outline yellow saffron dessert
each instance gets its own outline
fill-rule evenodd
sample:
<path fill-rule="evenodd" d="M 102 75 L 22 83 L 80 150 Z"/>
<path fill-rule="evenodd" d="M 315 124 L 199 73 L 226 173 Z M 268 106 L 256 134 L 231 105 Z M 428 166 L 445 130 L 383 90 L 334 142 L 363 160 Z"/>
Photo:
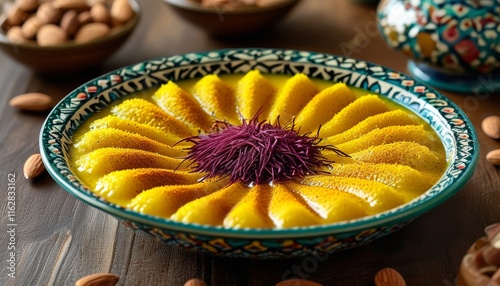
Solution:
<path fill-rule="evenodd" d="M 326 224 L 355 219 L 383 212 L 404 204 L 421 195 L 437 182 L 447 166 L 443 145 L 430 126 L 413 113 L 377 95 L 345 85 L 312 79 L 303 74 L 291 76 L 262 74 L 255 69 L 245 74 L 227 75 L 209 75 L 197 79 L 166 83 L 156 90 L 145 91 L 128 97 L 89 118 L 77 131 L 70 153 L 71 168 L 92 191 L 107 201 L 138 212 L 182 222 L 236 228 L 282 228 Z"/>

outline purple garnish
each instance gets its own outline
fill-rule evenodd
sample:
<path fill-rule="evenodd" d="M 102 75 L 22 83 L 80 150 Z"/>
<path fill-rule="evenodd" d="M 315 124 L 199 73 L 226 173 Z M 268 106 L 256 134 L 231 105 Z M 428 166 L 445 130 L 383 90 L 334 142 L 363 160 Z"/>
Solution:
<path fill-rule="evenodd" d="M 258 122 L 259 113 L 249 120 L 244 120 L 241 126 L 234 126 L 226 122 L 216 121 L 209 133 L 191 137 L 181 140 L 193 143 L 188 149 L 189 153 L 184 159 L 193 161 L 195 172 L 207 173 L 202 179 L 230 176 L 230 183 L 241 182 L 247 185 L 267 183 L 274 181 L 292 180 L 320 172 L 322 167 L 328 166 L 333 162 L 328 160 L 321 154 L 321 150 L 331 150 L 341 156 L 349 156 L 333 146 L 319 146 L 320 140 L 317 135 L 309 137 L 309 133 L 300 135 L 294 129 L 294 121 L 284 126 L 280 126 L 279 120 L 273 125 L 264 121 Z"/>

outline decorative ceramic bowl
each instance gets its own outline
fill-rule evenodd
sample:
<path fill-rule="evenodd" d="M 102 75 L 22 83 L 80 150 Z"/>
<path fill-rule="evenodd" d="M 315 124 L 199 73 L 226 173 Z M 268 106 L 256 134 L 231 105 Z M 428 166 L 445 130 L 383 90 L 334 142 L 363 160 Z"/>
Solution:
<path fill-rule="evenodd" d="M 119 49 L 123 45 L 134 30 L 138 23 L 140 18 L 140 5 L 134 0 L 129 0 L 132 8 L 135 12 L 134 17 L 122 26 L 111 29 L 109 33 L 105 36 L 88 42 L 80 43 L 69 42 L 65 44 L 54 46 L 40 46 L 34 43 L 12 43 L 6 36 L 4 31 L 0 28 L 0 49 L 11 58 L 41 74 L 48 75 L 63 75 L 70 74 L 100 65 L 106 59 Z"/>
<path fill-rule="evenodd" d="M 185 0 L 162 0 L 167 4 L 181 17 L 195 26 L 205 31 L 212 36 L 225 37 L 243 36 L 265 30 L 270 28 L 287 15 L 300 0 L 289 0 L 277 1 L 267 6 L 260 7 L 256 6 L 242 7 L 233 9 L 229 9 L 222 7 L 204 7 L 195 1 Z"/>
<path fill-rule="evenodd" d="M 380 31 L 389 46 L 402 52 L 410 58 L 408 67 L 412 75 L 426 83 L 444 89 L 459 92 L 491 92 L 500 87 L 497 79 L 500 73 L 500 45 L 498 45 L 498 37 L 500 21 L 500 1 L 438 1 L 434 0 L 424 1 L 396 0 L 389 0 L 381 3 L 378 9 L 378 18 Z"/>
<path fill-rule="evenodd" d="M 414 219 L 445 201 L 463 187 L 474 171 L 479 152 L 476 134 L 473 126 L 462 111 L 448 99 L 435 91 L 404 75 L 371 63 L 325 54 L 301 51 L 269 49 L 237 49 L 193 53 L 151 60 L 116 70 L 92 80 L 76 89 L 68 95 L 52 110 L 43 126 L 40 138 L 40 146 L 43 160 L 49 172 L 59 185 L 82 201 L 115 217 L 128 227 L 145 232 L 167 243 L 181 246 L 187 249 L 234 257 L 269 258 L 303 256 L 321 252 L 334 252 L 365 244 L 396 231 Z M 114 102 L 135 92 L 158 87 L 166 82 L 201 77 L 209 73 L 222 74 L 245 73 L 256 68 L 263 73 L 294 75 L 301 72 L 312 78 L 336 82 L 341 82 L 376 93 L 407 108 L 417 114 L 435 130 L 444 145 L 448 166 L 444 174 L 434 186 L 420 196 L 406 204 L 382 213 L 339 223 L 281 229 L 236 229 L 179 222 L 143 214 L 112 204 L 94 194 L 72 172 L 68 164 L 68 152 L 74 132 L 90 116 Z"/>

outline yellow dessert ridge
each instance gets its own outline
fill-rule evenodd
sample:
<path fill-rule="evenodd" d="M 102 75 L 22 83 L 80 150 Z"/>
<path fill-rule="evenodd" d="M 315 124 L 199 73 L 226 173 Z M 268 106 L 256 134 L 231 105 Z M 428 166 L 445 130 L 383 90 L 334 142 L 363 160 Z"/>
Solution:
<path fill-rule="evenodd" d="M 112 128 L 118 129 L 141 135 L 155 141 L 171 146 L 176 144 L 178 145 L 183 145 L 182 142 L 179 144 L 181 138 L 173 134 L 169 134 L 161 129 L 129 119 L 125 119 L 112 115 L 108 115 L 103 118 L 93 121 L 90 126 L 90 130 L 95 130 L 99 129 Z"/>
<path fill-rule="evenodd" d="M 138 134 L 113 128 L 105 128 L 103 129 L 99 129 L 91 130 L 85 133 L 84 136 L 76 140 L 75 146 L 77 154 L 83 155 L 95 150 L 108 147 L 122 148 L 137 149 L 156 153 L 174 158 L 181 158 L 187 155 L 187 151 L 175 148 L 153 140 Z"/>
<path fill-rule="evenodd" d="M 125 205 L 139 194 L 145 190 L 160 186 L 173 185 L 183 185 L 196 184 L 203 174 L 194 173 L 182 171 L 177 171 L 155 168 L 138 168 L 134 169 L 129 169 L 114 171 L 105 175 L 98 180 L 94 188 L 96 193 L 105 198 L 109 201 L 118 204 Z"/>
<path fill-rule="evenodd" d="M 208 114 L 203 109 L 195 98 L 172 81 L 170 81 L 161 86 L 154 94 L 152 98 L 158 106 L 172 116 L 176 118 L 180 121 L 188 124 L 194 128 L 200 130 L 209 130 L 212 125 L 212 120 Z"/>
<path fill-rule="evenodd" d="M 268 79 L 267 79 L 261 74 L 259 70 L 252 70 L 247 73 L 238 81 L 236 91 L 236 102 L 238 111 L 244 119 L 251 119 L 260 111 L 261 113 L 258 118 L 260 120 L 267 118 L 275 93 L 275 88 Z"/>
<path fill-rule="evenodd" d="M 227 120 L 230 124 L 237 125 L 241 123 L 241 119 L 236 110 L 236 100 L 233 88 L 220 79 L 216 74 L 213 74 L 205 76 L 196 83 L 193 88 L 193 95 L 198 101 L 202 107 L 207 113 L 212 115 L 217 119 L 221 121 Z"/>
<path fill-rule="evenodd" d="M 316 85 L 304 74 L 298 73 L 286 81 L 283 87 L 278 92 L 275 100 L 272 106 L 267 120 L 271 123 L 277 122 L 278 118 L 282 125 L 286 124 L 292 120 L 302 109 L 319 91 Z"/>
<path fill-rule="evenodd" d="M 343 108 L 355 100 L 356 100 L 356 96 L 351 91 L 345 83 L 337 83 L 321 91 L 312 98 L 298 114 L 295 119 L 295 124 L 301 131 L 301 133 L 313 132 L 317 131 L 320 126 L 329 120 Z"/>
<path fill-rule="evenodd" d="M 190 127 L 184 123 L 169 115 L 156 105 L 148 101 L 138 98 L 132 98 L 124 101 L 111 109 L 111 114 L 121 118 L 135 121 L 139 123 L 149 125 L 160 129 L 168 133 L 183 138 L 197 134 L 197 130 Z"/>
<path fill-rule="evenodd" d="M 367 118 L 374 115 L 385 112 L 389 110 L 388 106 L 376 95 L 366 95 L 360 97 L 351 103 L 334 116 L 332 119 L 323 125 L 320 131 L 320 136 L 322 138 L 334 135 L 345 131 Z"/>

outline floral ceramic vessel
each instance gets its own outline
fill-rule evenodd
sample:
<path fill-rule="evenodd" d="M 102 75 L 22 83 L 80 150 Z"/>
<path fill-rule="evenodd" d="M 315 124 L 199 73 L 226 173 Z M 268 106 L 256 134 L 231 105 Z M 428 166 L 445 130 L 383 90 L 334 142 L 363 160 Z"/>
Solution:
<path fill-rule="evenodd" d="M 272 258 L 295 257 L 340 251 L 365 244 L 398 230 L 422 214 L 441 204 L 462 188 L 474 172 L 479 153 L 476 132 L 466 115 L 451 101 L 437 92 L 404 75 L 368 62 L 313 52 L 271 49 L 234 49 L 185 54 L 151 60 L 116 70 L 89 81 L 68 94 L 51 112 L 43 125 L 40 137 L 40 147 L 43 161 L 49 173 L 61 187 L 82 201 L 115 217 L 128 227 L 138 231 L 143 231 L 168 244 L 180 246 L 186 249 L 225 256 L 255 258 Z M 257 229 L 249 228 L 239 229 L 180 222 L 141 213 L 113 204 L 92 192 L 72 171 L 69 165 L 69 151 L 75 131 L 93 114 L 121 99 L 143 90 L 157 88 L 166 82 L 202 77 L 208 74 L 223 74 L 244 73 L 256 69 L 263 73 L 293 75 L 301 72 L 313 78 L 335 82 L 341 82 L 376 93 L 407 108 L 428 123 L 438 135 L 444 146 L 448 165 L 447 169 L 438 182 L 423 194 L 408 203 L 384 212 L 362 218 L 328 224 L 280 229 Z"/>
<path fill-rule="evenodd" d="M 408 66 L 410 72 L 416 77 L 425 82 L 437 87 L 458 92 L 491 91 L 500 88 L 500 82 L 496 81 L 500 74 L 500 44 L 498 36 L 500 29 L 500 1 L 496 0 L 389 0 L 380 4 L 378 11 L 378 18 L 380 31 L 389 46 L 402 52 L 410 58 Z"/>

